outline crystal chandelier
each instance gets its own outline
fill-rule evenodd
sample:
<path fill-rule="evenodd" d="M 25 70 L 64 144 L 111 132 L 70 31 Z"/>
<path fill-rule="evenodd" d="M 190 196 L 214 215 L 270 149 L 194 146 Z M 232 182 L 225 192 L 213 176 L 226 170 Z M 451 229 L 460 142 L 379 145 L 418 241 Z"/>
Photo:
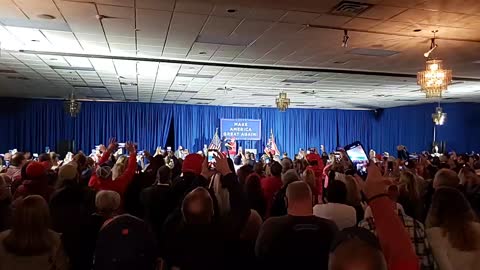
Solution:
<path fill-rule="evenodd" d="M 72 92 L 69 99 L 64 102 L 64 108 L 66 113 L 70 114 L 71 117 L 76 117 L 79 112 L 80 114 L 81 106 L 81 102 L 76 101 L 74 93 Z"/>
<path fill-rule="evenodd" d="M 288 97 L 287 99 L 287 94 L 285 92 L 281 92 L 276 100 L 276 105 L 278 109 L 282 112 L 285 112 L 288 107 L 290 103 L 290 99 Z"/>
<path fill-rule="evenodd" d="M 430 50 L 424 53 L 424 56 L 427 58 L 425 70 L 417 73 L 417 84 L 421 86 L 421 90 L 425 93 L 427 98 L 441 98 L 443 93 L 448 87 L 452 80 L 452 71 L 450 70 L 444 69 L 442 60 L 434 59 L 429 59 L 430 55 L 438 46 L 435 42 L 435 35 L 439 30 L 432 31 L 434 36 L 431 40 Z"/>
<path fill-rule="evenodd" d="M 441 98 L 443 91 L 447 90 L 448 86 L 452 80 L 452 71 L 444 69 L 443 68 L 442 60 L 427 60 L 426 64 L 426 68 L 424 71 L 418 72 L 417 77 L 417 82 L 421 87 L 422 91 L 425 92 L 427 98 Z"/>
<path fill-rule="evenodd" d="M 438 107 L 437 107 L 435 111 L 432 115 L 432 119 L 435 124 L 435 125 L 440 126 L 438 125 L 442 125 L 445 123 L 447 116 L 447 114 L 443 112 L 442 108 L 440 106 Z"/>

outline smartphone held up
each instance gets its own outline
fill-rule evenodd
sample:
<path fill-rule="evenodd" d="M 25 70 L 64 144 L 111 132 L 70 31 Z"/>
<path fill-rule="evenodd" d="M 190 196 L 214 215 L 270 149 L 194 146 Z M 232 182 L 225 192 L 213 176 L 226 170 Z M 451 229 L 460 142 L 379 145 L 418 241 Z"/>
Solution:
<path fill-rule="evenodd" d="M 357 172 L 358 175 L 364 178 L 366 178 L 367 174 L 367 169 L 369 164 L 369 160 L 364 148 L 362 144 L 358 141 L 348 145 L 344 148 L 347 155 L 350 160 L 353 164 L 354 168 Z"/>

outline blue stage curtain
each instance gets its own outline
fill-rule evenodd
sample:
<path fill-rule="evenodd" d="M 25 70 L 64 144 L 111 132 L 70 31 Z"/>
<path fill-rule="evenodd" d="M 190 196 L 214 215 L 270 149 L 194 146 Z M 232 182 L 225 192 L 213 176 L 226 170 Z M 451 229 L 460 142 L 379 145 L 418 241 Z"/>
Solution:
<path fill-rule="evenodd" d="M 64 112 L 62 100 L 39 100 L 2 98 L 0 102 L 0 153 L 14 148 L 34 152 L 43 152 L 47 145 L 54 151 L 61 140 L 74 140 L 77 148 L 89 153 L 91 148 L 100 143 L 107 143 L 109 137 L 114 136 L 120 141 L 131 140 L 139 143 L 139 148 L 152 151 L 158 146 L 165 146 L 169 132 L 172 117 L 175 129 L 175 147 L 181 145 L 193 151 L 201 150 L 204 144 L 209 144 L 222 118 L 262 119 L 262 139 L 258 141 L 239 141 L 239 147 L 257 149 L 261 154 L 270 134 L 272 128 L 279 150 L 293 157 L 299 148 L 318 147 L 323 143 L 328 151 L 332 151 L 338 146 L 342 146 L 357 140 L 361 141 L 367 150 L 372 148 L 379 152 L 387 151 L 396 156 L 396 145 L 401 144 L 406 145 L 411 152 L 430 150 L 433 139 L 433 123 L 431 117 L 437 104 L 429 104 L 389 108 L 376 116 L 369 111 L 290 109 L 283 113 L 271 108 L 251 108 L 132 103 L 82 102 L 82 111 L 76 118 L 72 118 Z M 448 116 L 446 124 L 437 128 L 437 140 L 447 142 L 447 150 L 455 150 L 459 153 L 480 150 L 480 123 L 477 118 L 480 113 L 480 105 L 473 103 L 441 104 Z"/>
<path fill-rule="evenodd" d="M 397 155 L 396 147 L 401 144 L 406 146 L 410 152 L 420 152 L 426 150 L 430 150 L 433 140 L 433 122 L 431 116 L 435 106 L 432 104 L 423 104 L 424 105 L 398 107 L 386 109 L 373 121 L 372 130 L 372 147 L 378 152 L 382 152 L 386 151 L 395 156 Z"/>
<path fill-rule="evenodd" d="M 356 111 L 338 110 L 337 116 L 338 142 L 338 146 L 343 147 L 356 141 L 360 141 L 363 145 L 366 151 L 371 148 L 372 142 L 372 122 L 374 119 L 374 111 Z"/>
<path fill-rule="evenodd" d="M 453 103 L 451 104 L 442 104 L 443 112 L 447 113 L 447 118 L 445 124 L 442 126 L 437 126 L 437 141 L 446 141 L 447 151 L 455 150 L 458 153 L 470 153 L 471 151 L 480 152 L 480 123 L 479 119 L 480 113 L 480 108 L 479 104 L 471 103 Z M 431 112 L 432 114 L 436 106 L 432 105 Z"/>
<path fill-rule="evenodd" d="M 59 141 L 69 139 L 72 135 L 68 117 L 63 110 L 62 103 L 58 101 L 42 100 L 5 99 L 1 100 L 0 113 L 2 116 L 0 119 L 0 125 L 2 129 L 0 140 L 2 153 L 10 149 L 16 148 L 21 151 L 44 152 L 45 147 L 48 146 L 53 150 Z"/>
<path fill-rule="evenodd" d="M 259 141 L 239 141 L 237 144 L 245 149 L 257 149 L 258 153 L 262 153 L 270 135 L 270 130 L 274 130 L 273 131 L 278 148 L 282 152 L 286 152 L 292 157 L 298 152 L 299 148 L 315 147 L 319 148 L 321 144 L 325 145 L 327 149 L 331 149 L 335 148 L 337 135 L 336 110 L 314 110 L 290 109 L 285 112 L 280 112 L 276 109 L 262 108 L 216 107 L 206 106 L 178 105 L 174 107 L 174 115 L 175 137 L 177 145 L 181 145 L 192 151 L 197 151 L 202 149 L 204 144 L 209 144 L 214 134 L 216 128 L 220 128 L 220 118 L 226 118 L 249 119 L 262 119 L 262 139 Z"/>
<path fill-rule="evenodd" d="M 100 143 L 107 144 L 110 137 L 116 137 L 119 142 L 130 140 L 138 143 L 139 149 L 154 151 L 157 146 L 164 146 L 167 139 L 173 112 L 173 105 L 163 104 L 128 103 L 92 102 L 82 102 L 81 113 L 74 119 L 64 112 L 62 101 L 54 100 L 39 100 L 10 99 L 2 100 L 0 124 L 5 127 L 6 132 L 1 135 L 1 153 L 15 147 L 21 150 L 36 152 L 43 152 L 46 146 L 50 147 L 53 152 L 56 148 L 59 141 L 66 140 L 74 140 L 76 149 L 82 150 L 87 153 Z"/>

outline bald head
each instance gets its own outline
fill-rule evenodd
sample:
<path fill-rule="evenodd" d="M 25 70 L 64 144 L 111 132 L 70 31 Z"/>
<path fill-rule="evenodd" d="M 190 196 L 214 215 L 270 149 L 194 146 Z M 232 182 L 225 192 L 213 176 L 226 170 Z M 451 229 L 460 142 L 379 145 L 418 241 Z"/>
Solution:
<path fill-rule="evenodd" d="M 387 266 L 385 261 L 384 256 L 380 250 L 357 238 L 353 238 L 345 241 L 336 247 L 334 251 L 330 253 L 329 262 L 329 270 L 387 270 Z"/>
<path fill-rule="evenodd" d="M 298 181 L 289 184 L 286 191 L 287 205 L 287 211 L 289 215 L 296 216 L 309 216 L 313 214 L 312 201 L 312 193 L 307 183 L 302 181 Z"/>
<path fill-rule="evenodd" d="M 286 191 L 286 195 L 289 202 L 294 202 L 311 201 L 312 195 L 312 193 L 307 183 L 306 183 L 302 181 L 299 181 L 289 184 Z"/>
<path fill-rule="evenodd" d="M 185 223 L 190 224 L 207 224 L 211 222 L 214 213 L 213 202 L 211 196 L 205 188 L 199 187 L 187 194 L 183 201 L 182 206 L 182 212 Z"/>
<path fill-rule="evenodd" d="M 457 188 L 460 182 L 460 180 L 458 176 L 453 170 L 447 169 L 440 169 L 435 175 L 434 179 L 433 186 L 435 189 L 441 187 L 448 187 Z"/>

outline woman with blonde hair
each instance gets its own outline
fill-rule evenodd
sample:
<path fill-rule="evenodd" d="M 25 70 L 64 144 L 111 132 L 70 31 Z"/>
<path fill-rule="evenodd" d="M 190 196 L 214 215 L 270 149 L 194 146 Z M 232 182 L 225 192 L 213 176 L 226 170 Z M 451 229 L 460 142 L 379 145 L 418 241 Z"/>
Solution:
<path fill-rule="evenodd" d="M 463 194 L 455 188 L 444 187 L 437 190 L 434 195 L 429 215 L 429 219 L 431 223 L 431 227 L 426 231 L 428 239 L 431 245 L 433 254 L 440 270 L 451 270 L 455 269 L 470 270 L 478 269 L 480 262 L 480 224 L 476 222 L 476 217 L 469 203 Z"/>
<path fill-rule="evenodd" d="M 424 212 L 422 202 L 420 196 L 416 178 L 414 174 L 408 171 L 402 171 L 400 175 L 399 182 L 399 192 L 398 203 L 402 205 L 407 215 L 417 220 L 423 220 L 423 216 Z"/>
<path fill-rule="evenodd" d="M 46 270 L 55 269 L 57 270 L 68 269 L 68 260 L 65 254 L 61 242 L 60 234 L 50 230 L 50 216 L 47 202 L 40 195 L 32 195 L 19 200 L 13 213 L 12 225 L 12 229 L 5 231 L 0 234 L 0 269 L 12 269 L 19 270 L 26 269 Z"/>
<path fill-rule="evenodd" d="M 364 210 L 361 203 L 362 200 L 359 185 L 354 177 L 350 175 L 349 175 L 345 177 L 345 181 L 344 182 L 346 186 L 347 192 L 346 204 L 355 208 L 356 212 L 357 222 L 358 222 L 364 219 Z"/>
<path fill-rule="evenodd" d="M 318 204 L 321 199 L 318 194 L 317 179 L 313 170 L 309 169 L 306 169 L 303 173 L 303 181 L 307 183 L 310 188 L 311 192 L 312 190 L 312 195 L 313 205 L 314 205 Z"/>

